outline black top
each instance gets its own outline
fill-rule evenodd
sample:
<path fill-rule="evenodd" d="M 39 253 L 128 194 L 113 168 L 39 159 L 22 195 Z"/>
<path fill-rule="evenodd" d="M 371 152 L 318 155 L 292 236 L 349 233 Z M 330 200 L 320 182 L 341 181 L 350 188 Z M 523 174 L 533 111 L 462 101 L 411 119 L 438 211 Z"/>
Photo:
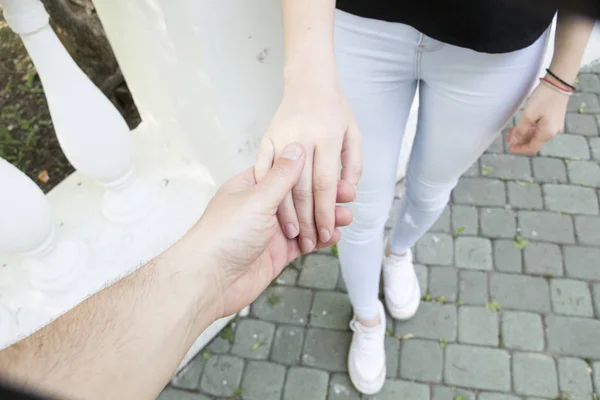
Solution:
<path fill-rule="evenodd" d="M 524 48 L 534 43 L 549 26 L 556 9 L 552 2 L 537 2 L 533 7 L 530 0 L 375 0 L 337 0 L 337 7 L 342 10 L 359 16 L 393 22 L 400 22 L 413 27 L 422 33 L 439 41 L 485 53 L 506 53 Z"/>

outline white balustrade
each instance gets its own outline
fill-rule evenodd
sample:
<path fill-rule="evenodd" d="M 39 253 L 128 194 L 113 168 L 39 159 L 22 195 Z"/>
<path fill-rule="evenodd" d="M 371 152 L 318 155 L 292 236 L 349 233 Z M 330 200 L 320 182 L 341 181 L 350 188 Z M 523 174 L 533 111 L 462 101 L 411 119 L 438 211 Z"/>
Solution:
<path fill-rule="evenodd" d="M 48 201 L 37 185 L 23 173 L 5 160 L 0 159 L 0 187 L 6 188 L 0 197 L 0 253 L 19 254 L 23 256 L 23 265 L 27 268 L 30 282 L 35 288 L 46 291 L 63 291 L 74 281 L 85 266 L 87 253 L 84 245 L 75 240 L 57 241 L 54 234 Z"/>
<path fill-rule="evenodd" d="M 132 161 L 132 148 L 129 128 L 123 118 L 112 104 L 81 70 L 72 59 L 50 26 L 48 14 L 40 0 L 0 0 L 0 4 L 4 9 L 4 17 L 11 29 L 20 35 L 35 65 L 43 85 L 52 119 L 61 148 L 73 166 L 107 188 L 101 204 L 102 212 L 111 220 L 118 222 L 129 222 L 144 216 L 151 207 L 156 196 L 156 186 L 136 178 Z"/>

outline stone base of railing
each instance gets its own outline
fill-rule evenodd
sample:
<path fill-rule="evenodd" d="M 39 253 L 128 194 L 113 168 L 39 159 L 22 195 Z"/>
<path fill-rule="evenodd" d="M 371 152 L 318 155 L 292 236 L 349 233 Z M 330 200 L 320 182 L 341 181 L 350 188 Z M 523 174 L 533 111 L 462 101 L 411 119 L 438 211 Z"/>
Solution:
<path fill-rule="evenodd" d="M 200 217 L 215 188 L 206 169 L 180 144 L 170 140 L 170 136 L 148 125 L 143 124 L 132 132 L 135 168 L 140 179 L 156 187 L 154 203 L 144 216 L 131 223 L 112 223 L 102 214 L 101 205 L 105 189 L 77 171 L 46 195 L 51 206 L 56 243 L 78 243 L 78 251 L 86 256 L 78 258 L 76 254 L 62 254 L 67 259 L 77 260 L 68 272 L 74 278 L 67 285 L 63 276 L 55 282 L 39 271 L 30 271 L 33 263 L 23 257 L 0 255 L 0 348 L 6 347 L 40 328 L 75 306 L 87 297 L 126 275 L 161 253 L 188 231 Z M 225 326 L 231 317 L 219 320 L 202 334 L 184 361 L 188 361 Z M 39 273 L 43 280 L 44 286 L 32 284 Z M 36 270 L 44 265 L 35 265 Z"/>

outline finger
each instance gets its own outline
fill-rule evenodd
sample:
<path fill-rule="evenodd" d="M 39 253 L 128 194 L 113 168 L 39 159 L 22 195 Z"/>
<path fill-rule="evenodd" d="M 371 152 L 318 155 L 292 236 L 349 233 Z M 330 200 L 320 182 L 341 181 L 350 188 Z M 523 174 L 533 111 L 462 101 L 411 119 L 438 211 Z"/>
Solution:
<path fill-rule="evenodd" d="M 297 183 L 303 169 L 306 156 L 302 145 L 298 143 L 292 143 L 285 147 L 281 155 L 275 161 L 272 167 L 259 183 L 255 186 L 255 190 L 260 193 L 264 206 L 276 210 L 282 202 L 284 198 Z"/>
<path fill-rule="evenodd" d="M 319 240 L 325 243 L 329 241 L 335 225 L 335 215 L 334 215 L 337 193 L 338 182 L 339 150 L 328 146 L 318 146 L 315 151 L 315 158 L 313 166 L 314 215 L 315 221 L 318 231 Z"/>
<path fill-rule="evenodd" d="M 297 237 L 299 233 L 299 223 L 294 204 L 293 199 L 291 192 L 289 192 L 285 197 L 279 207 L 277 214 L 279 222 L 285 235 L 289 239 L 293 239 Z"/>
<path fill-rule="evenodd" d="M 335 210 L 335 223 L 336 227 L 340 227 L 349 225 L 351 223 L 353 216 L 352 218 L 352 213 L 348 208 L 340 206 L 337 206 Z"/>
<path fill-rule="evenodd" d="M 536 120 L 532 115 L 525 110 L 521 118 L 515 127 L 511 129 L 509 135 L 508 140 L 511 145 L 514 145 L 526 142 L 531 133 L 532 126 L 535 126 Z"/>
<path fill-rule="evenodd" d="M 260 144 L 259 149 L 256 156 L 256 162 L 254 168 L 254 174 L 256 182 L 260 182 L 272 167 L 275 155 L 274 145 L 272 141 L 269 137 L 263 137 Z"/>
<path fill-rule="evenodd" d="M 522 154 L 526 155 L 533 154 L 537 153 L 543 146 L 547 142 L 539 139 L 535 137 L 528 142 L 523 144 L 511 145 L 509 148 L 510 151 L 515 154 Z"/>
<path fill-rule="evenodd" d="M 340 240 L 341 236 L 341 232 L 337 228 L 333 231 L 332 236 L 329 241 L 325 243 L 321 242 L 317 245 L 317 249 L 323 248 L 325 247 L 329 247 L 335 244 Z"/>
<path fill-rule="evenodd" d="M 338 181 L 337 194 L 337 200 L 336 198 L 337 203 L 348 203 L 354 201 L 356 194 L 356 189 L 351 184 L 343 180 Z"/>
<path fill-rule="evenodd" d="M 305 167 L 298 182 L 292 189 L 293 200 L 299 224 L 300 232 L 298 239 L 302 252 L 307 253 L 313 250 L 317 242 L 317 236 L 314 219 L 314 208 L 312 182 L 312 162 L 313 154 L 309 151 L 306 156 L 306 162 Z"/>
<path fill-rule="evenodd" d="M 354 187 L 357 185 L 362 173 L 362 135 L 355 120 L 352 119 L 347 129 L 342 146 L 341 158 L 342 164 L 341 179 L 347 182 Z"/>

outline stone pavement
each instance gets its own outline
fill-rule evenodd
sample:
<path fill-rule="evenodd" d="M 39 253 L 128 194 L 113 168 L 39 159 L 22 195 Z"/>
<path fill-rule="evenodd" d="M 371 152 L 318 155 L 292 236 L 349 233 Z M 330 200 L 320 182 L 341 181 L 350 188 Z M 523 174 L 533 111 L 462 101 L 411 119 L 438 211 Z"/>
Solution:
<path fill-rule="evenodd" d="M 565 133 L 558 136 L 534 158 L 509 155 L 500 137 L 461 179 L 443 216 L 416 246 L 416 267 L 424 296 L 418 315 L 406 323 L 389 320 L 386 340 L 388 381 L 380 394 L 368 398 L 355 392 L 347 376 L 346 359 L 351 334 L 347 326 L 352 314 L 336 256 L 330 250 L 301 258 L 288 267 L 253 305 L 249 318 L 238 318 L 175 378 L 159 400 L 241 399 L 246 400 L 346 400 L 367 399 L 444 400 L 583 399 L 599 400 L 600 392 L 600 224 L 599 207 L 600 185 L 600 66 L 580 73 L 578 88 L 569 105 Z"/>

